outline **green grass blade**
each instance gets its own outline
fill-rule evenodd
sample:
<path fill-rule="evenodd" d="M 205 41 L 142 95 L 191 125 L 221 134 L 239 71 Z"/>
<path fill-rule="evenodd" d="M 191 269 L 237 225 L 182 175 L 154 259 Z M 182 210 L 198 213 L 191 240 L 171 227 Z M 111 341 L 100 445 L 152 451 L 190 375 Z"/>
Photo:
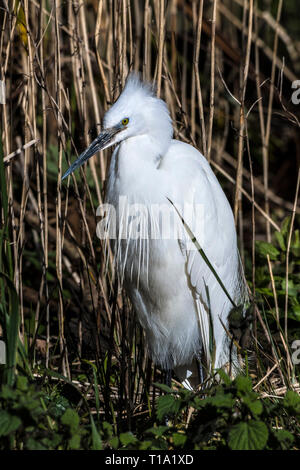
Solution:
<path fill-rule="evenodd" d="M 181 220 L 189 236 L 200 254 L 205 262 L 208 266 L 226 295 L 234 307 L 238 306 L 235 304 L 220 278 L 212 265 L 209 260 L 204 251 L 201 247 L 195 236 L 192 231 L 183 218 L 172 201 L 168 198 L 167 198 L 174 208 Z"/>
<path fill-rule="evenodd" d="M 7 286 L 9 295 L 10 314 L 5 313 L 5 334 L 7 353 L 7 362 L 5 366 L 5 372 L 4 374 L 8 385 L 12 386 L 14 382 L 17 355 L 17 351 L 19 334 L 19 303 L 18 296 L 13 283 L 6 274 L 0 272 L 0 277 L 4 282 Z"/>
<path fill-rule="evenodd" d="M 102 445 L 102 441 L 99 433 L 97 429 L 93 418 L 91 414 L 90 416 L 92 433 L 92 450 L 102 450 L 103 446 Z"/>

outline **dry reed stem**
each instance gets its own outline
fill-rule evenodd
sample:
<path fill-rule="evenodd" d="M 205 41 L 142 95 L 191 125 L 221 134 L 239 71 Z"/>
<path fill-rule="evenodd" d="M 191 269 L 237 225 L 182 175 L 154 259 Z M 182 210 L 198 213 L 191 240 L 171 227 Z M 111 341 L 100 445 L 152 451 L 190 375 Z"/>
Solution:
<path fill-rule="evenodd" d="M 244 114 L 245 98 L 249 67 L 251 44 L 252 31 L 253 17 L 253 0 L 249 0 L 250 2 L 249 7 L 248 22 L 247 39 L 246 54 L 243 71 L 243 76 L 241 79 L 240 107 L 239 124 L 239 132 L 238 155 L 237 161 L 236 182 L 235 190 L 234 207 L 234 217 L 237 225 L 238 212 L 241 207 L 241 189 L 242 183 L 243 161 L 243 157 L 245 130 L 245 116 Z"/>
<path fill-rule="evenodd" d="M 275 33 L 273 49 L 272 65 L 271 74 L 270 89 L 268 106 L 267 121 L 266 125 L 264 138 L 263 143 L 263 169 L 265 192 L 265 210 L 269 215 L 268 185 L 268 181 L 269 154 L 269 148 L 271 128 L 272 111 L 273 107 L 274 89 L 275 72 L 276 68 L 276 62 L 278 43 L 278 25 L 280 20 L 282 8 L 283 0 L 279 0 L 278 5 L 276 22 L 277 26 L 275 30 Z M 267 239 L 270 243 L 271 237 L 270 226 L 267 220 L 266 229 Z"/>
<path fill-rule="evenodd" d="M 267 253 L 268 270 L 269 269 L 270 276 L 272 289 L 273 293 L 275 308 L 276 318 L 280 336 L 282 344 L 283 344 L 286 354 L 288 367 L 287 370 L 289 378 L 290 380 L 290 375 L 293 368 L 291 359 L 288 346 L 287 337 L 285 338 L 282 334 L 280 330 L 279 315 L 279 311 L 278 304 L 277 295 L 273 273 L 272 266 L 270 259 L 270 257 Z"/>
<path fill-rule="evenodd" d="M 163 62 L 164 37 L 164 28 L 165 24 L 164 11 L 164 0 L 159 0 L 159 12 L 157 16 L 158 16 L 158 44 L 157 67 L 156 81 L 157 85 L 157 96 L 160 97 L 161 93 L 162 72 Z"/>
<path fill-rule="evenodd" d="M 284 315 L 285 319 L 284 326 L 285 339 L 288 345 L 288 296 L 289 286 L 288 282 L 289 278 L 289 259 L 291 243 L 294 224 L 296 212 L 296 208 L 298 203 L 299 192 L 300 178 L 300 169 L 298 169 L 297 183 L 296 188 L 294 203 L 291 219 L 290 227 L 288 237 L 286 252 L 286 265 L 285 288 L 285 308 Z"/>
<path fill-rule="evenodd" d="M 203 107 L 201 86 L 200 82 L 199 65 L 199 61 L 201 38 L 202 25 L 203 13 L 203 0 L 200 0 L 199 6 L 199 10 L 197 15 L 198 21 L 197 19 L 196 39 L 194 49 L 194 69 L 196 85 L 197 97 L 199 105 L 199 116 L 202 135 L 201 134 L 202 150 L 203 154 L 208 158 L 206 133 L 205 124 L 204 112 Z"/>
<path fill-rule="evenodd" d="M 86 63 L 91 91 L 92 99 L 92 106 L 94 114 L 95 122 L 99 131 L 100 119 L 100 114 L 98 101 L 97 97 L 94 77 L 92 69 L 91 59 L 89 54 L 88 39 L 86 24 L 85 7 L 83 0 L 79 1 L 79 9 L 80 21 L 81 29 L 83 37 L 84 51 L 85 63 Z M 94 159 L 90 159 L 90 164 L 96 188 L 99 205 L 102 201 L 101 193 L 96 172 L 95 163 Z M 101 181 L 104 181 L 106 172 L 106 166 L 104 160 L 103 151 L 100 154 L 100 169 Z"/>
<path fill-rule="evenodd" d="M 70 379 L 70 372 L 64 332 L 64 314 L 63 299 L 62 295 L 63 289 L 62 260 L 62 250 L 63 244 L 61 227 L 62 219 L 61 181 L 62 173 L 62 154 L 63 150 L 62 141 L 62 126 L 61 113 L 57 112 L 57 128 L 58 150 L 58 169 L 57 192 L 56 219 L 56 271 L 59 289 L 58 288 L 59 300 L 59 309 L 58 313 L 59 323 L 59 340 L 63 374 Z M 58 23 L 58 17 L 61 6 L 60 0 L 54 0 L 55 32 L 56 43 L 55 56 L 55 74 L 56 98 L 59 111 L 62 109 L 62 101 L 61 90 L 62 86 L 61 67 L 60 44 L 60 31 Z"/>
<path fill-rule="evenodd" d="M 267 45 L 265 41 L 260 38 L 257 32 L 252 33 L 252 40 L 257 46 L 261 53 L 264 54 L 272 63 L 273 55 L 273 50 Z M 221 3 L 219 5 L 219 10 L 226 19 L 235 26 L 238 30 L 242 31 L 243 27 L 242 23 L 229 9 L 225 4 Z M 291 82 L 297 79 L 297 75 L 288 67 L 285 67 L 284 72 L 285 77 Z M 280 70 L 283 65 L 283 61 L 277 56 L 275 60 L 276 61 L 276 65 Z M 259 16 L 257 7 L 256 5 L 254 10 L 256 15 Z"/>
<path fill-rule="evenodd" d="M 215 105 L 214 101 L 215 93 L 215 46 L 216 26 L 216 22 L 217 8 L 218 0 L 213 0 L 213 10 L 211 24 L 211 36 L 210 67 L 210 94 L 209 117 L 208 126 L 207 149 L 207 153 L 206 157 L 210 163 L 211 157 L 212 136 L 213 130 L 214 109 Z"/>

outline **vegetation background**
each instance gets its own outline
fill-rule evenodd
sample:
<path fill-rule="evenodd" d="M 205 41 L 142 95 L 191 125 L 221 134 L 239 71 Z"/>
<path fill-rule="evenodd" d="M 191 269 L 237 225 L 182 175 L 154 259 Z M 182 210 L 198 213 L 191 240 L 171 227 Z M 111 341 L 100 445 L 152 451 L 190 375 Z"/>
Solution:
<path fill-rule="evenodd" d="M 298 204 L 300 147 L 299 130 L 300 42 L 299 7 L 297 0 L 40 0 L 3 0 L 1 4 L 0 69 L 1 132 L 0 137 L 1 218 L 0 227 L 0 336 L 6 345 L 6 364 L 0 365 L 0 449 L 69 449 L 92 448 L 165 449 L 184 448 L 279 449 L 300 448 L 299 348 L 300 332 L 299 273 L 300 245 Z M 174 378 L 172 390 L 156 384 L 164 377 L 147 356 L 143 333 L 135 321 L 135 315 L 124 292 L 119 292 L 110 272 L 105 273 L 106 262 L 103 248 L 96 234 L 96 208 L 103 199 L 111 151 L 105 151 L 90 160 L 84 169 L 62 184 L 61 177 L 68 166 L 99 132 L 103 115 L 118 96 L 130 70 L 138 70 L 144 79 L 157 82 L 157 94 L 167 101 L 173 120 L 175 137 L 193 144 L 207 157 L 232 204 L 252 302 L 251 313 L 244 322 L 237 316 L 233 316 L 229 333 L 238 341 L 245 364 L 244 373 L 233 381 L 223 373 L 221 384 L 210 377 L 210 385 L 197 394 L 183 390 Z"/>

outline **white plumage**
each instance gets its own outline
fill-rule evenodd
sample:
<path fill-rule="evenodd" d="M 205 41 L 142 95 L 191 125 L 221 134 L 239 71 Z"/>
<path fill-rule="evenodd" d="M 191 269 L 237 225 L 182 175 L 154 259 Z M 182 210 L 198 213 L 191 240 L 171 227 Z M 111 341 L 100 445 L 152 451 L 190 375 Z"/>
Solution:
<path fill-rule="evenodd" d="M 110 165 L 106 197 L 106 203 L 115 209 L 109 213 L 110 236 L 115 233 L 114 252 L 120 278 L 136 311 L 139 321 L 145 330 L 151 356 L 155 362 L 165 369 L 173 369 L 188 388 L 196 375 L 195 358 L 203 359 L 205 354 L 207 364 L 211 363 L 210 330 L 210 314 L 212 321 L 216 348 L 214 365 L 217 369 L 230 361 L 230 341 L 224 327 L 228 327 L 228 315 L 232 306 L 211 270 L 194 246 L 170 200 L 184 218 L 236 304 L 243 302 L 245 295 L 245 284 L 239 256 L 233 215 L 228 200 L 204 156 L 190 145 L 173 139 L 172 123 L 166 104 L 155 96 L 150 86 L 141 82 L 136 75 L 131 74 L 119 98 L 106 114 L 104 120 L 104 130 L 70 168 L 64 178 L 98 150 L 117 143 Z M 177 235 L 171 239 L 161 239 L 163 225 L 161 207 L 171 212 L 170 222 L 171 232 L 176 231 Z M 136 232 L 128 239 L 130 233 L 135 228 Z M 231 359 L 236 363 L 236 353 Z M 129 209 L 132 215 L 127 218 Z M 116 228 L 112 226 L 116 219 Z M 188 208 L 183 215 L 184 207 Z"/>

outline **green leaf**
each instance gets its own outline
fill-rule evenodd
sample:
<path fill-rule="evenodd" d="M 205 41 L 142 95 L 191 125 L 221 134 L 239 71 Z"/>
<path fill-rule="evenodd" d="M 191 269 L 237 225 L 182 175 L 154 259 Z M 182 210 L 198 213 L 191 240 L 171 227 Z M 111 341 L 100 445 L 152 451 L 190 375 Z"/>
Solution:
<path fill-rule="evenodd" d="M 278 429 L 280 430 L 274 430 L 272 431 L 275 437 L 279 442 L 282 449 L 285 450 L 289 449 L 294 441 L 294 437 L 289 431 L 282 429 Z"/>
<path fill-rule="evenodd" d="M 182 433 L 177 433 L 177 432 L 172 435 L 173 439 L 174 446 L 179 447 L 184 445 L 187 439 L 187 437 L 186 435 Z"/>
<path fill-rule="evenodd" d="M 296 305 L 292 307 L 292 311 L 289 311 L 288 314 L 288 318 L 289 318 L 296 321 L 300 322 L 300 305 Z"/>
<path fill-rule="evenodd" d="M 172 393 L 174 392 L 170 387 L 165 384 L 161 383 L 154 383 L 153 385 L 158 388 L 167 393 Z"/>
<path fill-rule="evenodd" d="M 256 244 L 256 250 L 259 255 L 263 257 L 265 257 L 268 255 L 269 255 L 271 260 L 276 260 L 280 253 L 279 250 L 270 243 L 269 243 L 262 241 L 256 241 L 255 246 Z"/>
<path fill-rule="evenodd" d="M 179 411 L 180 407 L 180 401 L 170 394 L 159 397 L 157 404 L 157 416 L 159 420 L 161 420 L 167 415 L 171 414 L 175 414 Z"/>
<path fill-rule="evenodd" d="M 218 369 L 217 373 L 221 379 L 227 386 L 231 385 L 232 380 L 230 378 L 228 374 L 222 369 Z"/>
<path fill-rule="evenodd" d="M 297 296 L 299 291 L 299 286 L 297 285 L 295 286 L 293 281 L 292 280 L 288 280 L 288 295 L 291 296 Z M 282 290 L 285 294 L 286 290 L 286 281 L 284 278 L 281 283 Z"/>
<path fill-rule="evenodd" d="M 111 438 L 113 435 L 113 428 L 111 424 L 106 421 L 104 421 L 102 425 L 103 430 L 107 436 L 107 438 Z"/>
<path fill-rule="evenodd" d="M 26 442 L 25 447 L 28 450 L 47 450 L 47 448 L 38 441 L 31 437 L 30 436 Z"/>
<path fill-rule="evenodd" d="M 135 443 L 137 440 L 137 439 L 131 432 L 127 432 L 125 433 L 121 433 L 120 436 L 120 440 L 122 444 L 122 445 L 127 446 L 127 445 Z"/>
<path fill-rule="evenodd" d="M 150 440 L 145 440 L 143 441 L 142 441 L 140 445 L 139 450 L 146 450 L 150 449 L 153 450 L 153 442 Z"/>
<path fill-rule="evenodd" d="M 65 412 L 61 418 L 61 423 L 69 427 L 71 434 L 75 434 L 76 430 L 78 429 L 79 423 L 80 420 L 78 415 L 73 409 L 69 408 L 65 411 Z"/>
<path fill-rule="evenodd" d="M 49 405 L 48 409 L 48 413 L 54 418 L 58 418 L 64 414 L 66 410 L 70 407 L 70 404 L 68 400 L 63 396 L 57 396 L 59 397 L 52 398 L 52 400 Z"/>
<path fill-rule="evenodd" d="M 240 392 L 240 394 L 246 394 L 252 391 L 252 383 L 251 378 L 240 375 L 235 378 L 234 383 L 236 387 L 238 392 Z"/>
<path fill-rule="evenodd" d="M 0 436 L 6 436 L 14 432 L 20 427 L 21 423 L 21 421 L 19 417 L 10 414 L 4 410 L 0 410 Z"/>
<path fill-rule="evenodd" d="M 289 232 L 290 228 L 291 218 L 291 216 L 287 216 L 283 221 L 281 225 L 281 233 L 284 235 L 282 236 L 287 236 Z"/>
<path fill-rule="evenodd" d="M 209 397 L 206 398 L 202 400 L 204 406 L 208 404 L 217 408 L 231 408 L 234 406 L 234 402 L 235 402 L 231 393 L 225 393 L 227 394 L 221 393 L 217 393 L 216 395 Z"/>
<path fill-rule="evenodd" d="M 26 376 L 22 376 L 18 375 L 17 378 L 17 389 L 18 389 L 23 392 L 27 391 L 28 389 L 28 380 Z"/>
<path fill-rule="evenodd" d="M 285 243 L 284 238 L 281 232 L 275 231 L 275 236 L 279 246 L 280 246 L 280 247 L 282 251 L 286 251 L 286 247 Z"/>
<path fill-rule="evenodd" d="M 283 401 L 284 406 L 290 410 L 293 413 L 297 415 L 300 415 L 300 397 L 296 392 L 289 390 L 286 394 Z"/>
<path fill-rule="evenodd" d="M 291 246 L 291 251 L 295 257 L 299 257 L 300 255 L 300 234 L 299 230 L 295 230 L 292 237 Z"/>
<path fill-rule="evenodd" d="M 170 428 L 168 426 L 164 426 L 160 425 L 162 426 L 156 426 L 151 428 L 146 431 L 148 433 L 150 433 L 156 436 L 157 437 L 162 437 L 166 430 Z"/>
<path fill-rule="evenodd" d="M 113 437 L 109 440 L 109 442 L 110 446 L 114 449 L 117 449 L 119 446 L 119 440 L 117 436 Z"/>
<path fill-rule="evenodd" d="M 16 396 L 17 392 L 18 391 L 14 390 L 10 387 L 5 384 L 3 384 L 0 393 L 0 397 L 4 399 L 5 400 L 11 399 L 14 400 Z"/>
<path fill-rule="evenodd" d="M 247 422 L 241 422 L 231 427 L 229 434 L 229 438 L 228 442 L 229 446 L 232 450 L 259 450 L 263 449 L 266 445 L 268 438 L 268 429 L 265 423 L 259 421 L 251 420 Z"/>
<path fill-rule="evenodd" d="M 258 288 L 257 287 L 256 292 L 261 294 L 265 296 L 273 297 L 273 295 L 274 295 L 272 290 L 268 288 L 265 288 L 261 287 L 263 288 Z"/>
<path fill-rule="evenodd" d="M 69 445 L 70 449 L 74 450 L 78 450 L 80 448 L 81 438 L 81 437 L 79 433 L 75 433 L 77 434 L 72 435 L 71 439 L 69 439 Z"/>
<path fill-rule="evenodd" d="M 40 441 L 42 445 L 44 445 L 47 449 L 52 450 L 57 448 L 61 443 L 63 439 L 63 436 L 58 434 L 53 434 L 55 435 L 50 434 L 50 436 L 46 438 L 44 438 Z"/>
<path fill-rule="evenodd" d="M 246 405 L 253 415 L 259 415 L 261 414 L 263 410 L 263 406 L 261 402 L 258 399 L 247 396 L 243 397 L 243 403 Z"/>

